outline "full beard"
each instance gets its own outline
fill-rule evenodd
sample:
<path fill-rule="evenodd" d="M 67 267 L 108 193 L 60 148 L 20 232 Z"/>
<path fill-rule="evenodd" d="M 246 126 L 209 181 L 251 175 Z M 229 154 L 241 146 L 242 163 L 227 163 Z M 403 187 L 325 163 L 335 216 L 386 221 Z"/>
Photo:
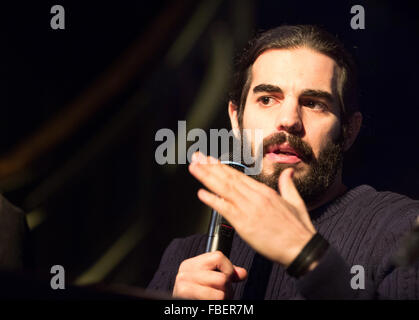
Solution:
<path fill-rule="evenodd" d="M 263 143 L 264 155 L 269 146 L 275 144 L 280 144 L 287 141 L 292 148 L 299 154 L 299 157 L 303 163 L 307 164 L 308 169 L 307 172 L 301 175 L 295 174 L 293 180 L 296 187 L 300 195 L 308 206 L 314 203 L 323 196 L 334 182 L 339 171 L 342 167 L 343 161 L 343 132 L 341 132 L 338 138 L 328 143 L 320 152 L 317 160 L 310 146 L 295 135 L 286 135 L 283 133 L 277 133 L 269 137 L 264 139 Z M 293 164 L 272 163 L 273 167 L 269 174 L 262 170 L 260 174 L 252 176 L 255 179 L 278 191 L 278 182 L 280 174 L 287 168 L 296 166 Z M 242 139 L 243 143 L 248 143 L 246 137 L 242 135 Z"/>

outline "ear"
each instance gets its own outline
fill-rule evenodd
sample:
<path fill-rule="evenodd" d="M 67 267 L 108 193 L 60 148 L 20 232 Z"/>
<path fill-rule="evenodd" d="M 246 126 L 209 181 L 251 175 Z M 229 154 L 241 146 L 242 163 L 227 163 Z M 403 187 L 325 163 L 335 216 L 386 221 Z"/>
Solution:
<path fill-rule="evenodd" d="M 363 118 L 361 113 L 359 112 L 355 112 L 350 118 L 347 125 L 346 124 L 345 134 L 344 151 L 348 151 L 355 141 L 359 133 L 361 127 L 362 121 Z"/>
<path fill-rule="evenodd" d="M 233 129 L 239 130 L 238 116 L 238 112 L 239 108 L 233 102 L 229 101 L 228 108 L 228 112 L 232 128 Z"/>

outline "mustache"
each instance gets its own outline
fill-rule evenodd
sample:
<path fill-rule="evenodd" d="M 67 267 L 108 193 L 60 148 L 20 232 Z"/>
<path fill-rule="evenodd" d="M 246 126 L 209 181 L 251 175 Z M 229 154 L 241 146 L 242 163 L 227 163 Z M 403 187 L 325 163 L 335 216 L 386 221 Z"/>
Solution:
<path fill-rule="evenodd" d="M 264 156 L 268 151 L 268 148 L 274 145 L 279 145 L 285 142 L 287 142 L 291 148 L 293 148 L 297 153 L 300 159 L 304 162 L 309 163 L 315 161 L 315 156 L 313 151 L 311 147 L 307 143 L 303 141 L 298 137 L 294 135 L 290 134 L 286 134 L 282 132 L 272 134 L 263 140 L 263 152 Z"/>

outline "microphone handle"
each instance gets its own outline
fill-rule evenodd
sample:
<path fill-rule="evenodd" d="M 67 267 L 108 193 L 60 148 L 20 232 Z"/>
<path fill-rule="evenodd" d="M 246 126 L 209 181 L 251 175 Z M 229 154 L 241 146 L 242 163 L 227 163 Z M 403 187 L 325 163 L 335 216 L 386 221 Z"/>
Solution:
<path fill-rule="evenodd" d="M 227 220 L 220 215 L 217 211 L 213 210 L 212 212 L 210 225 L 209 227 L 208 238 L 206 248 L 206 252 L 213 252 L 219 250 L 227 257 L 230 255 L 234 233 L 235 232 L 233 228 Z"/>
<path fill-rule="evenodd" d="M 218 250 L 222 252 L 226 257 L 229 257 L 232 245 L 232 243 L 235 231 L 229 222 L 220 214 L 216 211 L 212 210 L 211 220 L 209 225 L 208 238 L 206 246 L 206 252 L 213 252 Z M 245 166 L 239 163 L 231 161 L 222 161 L 222 163 L 227 164 L 237 170 L 244 172 Z"/>

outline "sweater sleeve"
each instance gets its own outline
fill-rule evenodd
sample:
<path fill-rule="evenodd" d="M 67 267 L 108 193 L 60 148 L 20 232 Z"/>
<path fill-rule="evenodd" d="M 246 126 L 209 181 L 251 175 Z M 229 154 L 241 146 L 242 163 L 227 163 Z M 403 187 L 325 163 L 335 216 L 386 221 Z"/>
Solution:
<path fill-rule="evenodd" d="M 297 280 L 297 286 L 301 294 L 307 299 L 390 299 L 419 299 L 419 261 L 407 267 L 396 266 L 393 259 L 395 254 L 402 244 L 403 238 L 412 227 L 418 213 L 416 207 L 403 212 L 398 218 L 388 222 L 385 229 L 381 230 L 382 237 L 378 239 L 374 250 L 374 254 L 366 267 L 365 274 L 363 274 L 356 268 L 352 270 L 353 266 L 349 266 L 336 249 L 331 246 L 320 260 L 316 268 Z M 359 285 L 359 281 L 364 282 L 363 286 Z"/>
<path fill-rule="evenodd" d="M 303 297 L 309 300 L 320 300 L 325 299 L 329 300 L 334 299 L 340 300 L 367 299 L 373 299 L 375 295 L 374 285 L 369 279 L 364 277 L 365 282 L 364 286 L 357 289 L 358 287 L 356 280 L 351 282 L 353 276 L 358 276 L 355 274 L 351 274 L 351 269 L 337 251 L 331 245 L 321 259 L 315 269 L 309 272 L 297 280 L 297 286 Z"/>
<path fill-rule="evenodd" d="M 377 269 L 377 277 L 380 281 L 377 285 L 377 293 L 379 299 L 409 299 L 419 300 L 419 260 L 413 261 L 406 267 L 395 266 L 394 259 L 400 252 L 400 249 L 406 248 L 405 237 L 413 228 L 416 219 L 419 214 L 419 206 L 415 206 L 401 213 L 402 219 L 395 220 L 388 223 L 388 231 L 383 235 L 384 241 L 380 241 L 375 251 L 380 251 L 384 252 L 382 262 Z M 419 246 L 419 242 L 414 245 Z"/>

